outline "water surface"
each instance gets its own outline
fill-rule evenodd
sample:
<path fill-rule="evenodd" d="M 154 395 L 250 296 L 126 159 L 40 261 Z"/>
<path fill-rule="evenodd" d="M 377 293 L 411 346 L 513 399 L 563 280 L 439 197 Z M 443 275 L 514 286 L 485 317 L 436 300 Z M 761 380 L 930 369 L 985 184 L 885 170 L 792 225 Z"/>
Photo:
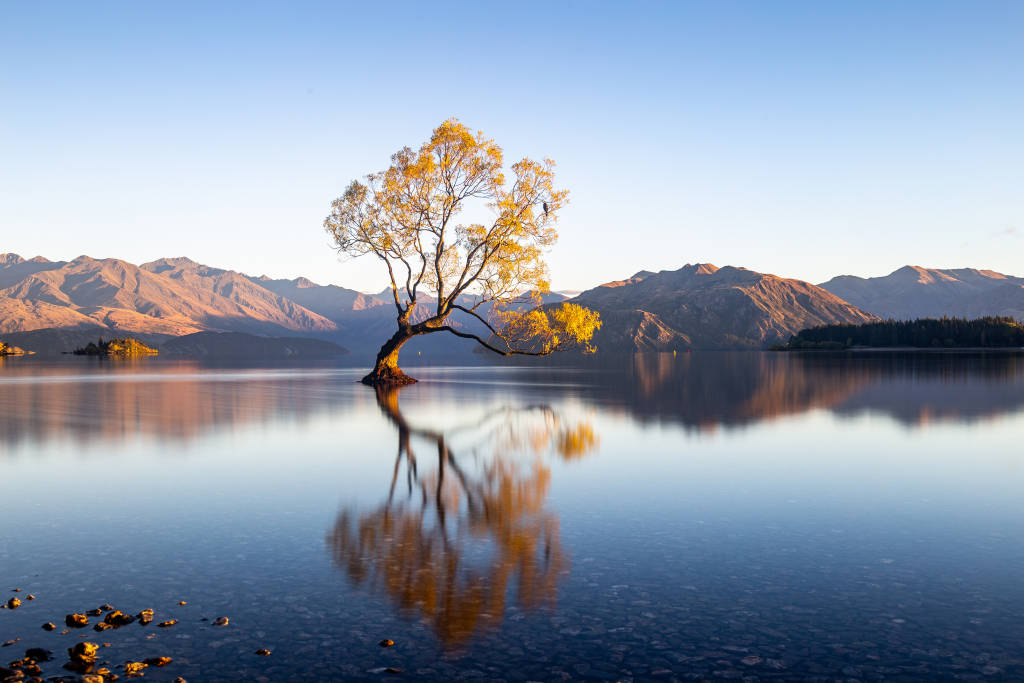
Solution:
<path fill-rule="evenodd" d="M 147 669 L 147 680 L 320 680 L 401 676 L 434 679 L 574 680 L 803 679 L 1024 679 L 1024 496 L 1020 441 L 1024 430 L 1024 357 L 1012 354 L 936 354 L 792 355 L 748 353 L 641 356 L 582 367 L 417 368 L 421 383 L 391 394 L 356 384 L 361 369 L 317 366 L 220 368 L 150 359 L 132 363 L 7 360 L 0 368 L 0 580 L 37 598 L 0 613 L 0 641 L 22 640 L 0 651 L 4 663 L 37 646 L 61 653 L 83 635 L 112 645 L 101 654 L 113 664 L 166 654 L 175 660 L 164 669 Z M 132 614 L 147 607 L 178 624 L 165 630 L 136 624 L 107 632 L 45 633 L 39 625 L 108 602 Z M 43 666 L 54 677 L 66 657 Z M 219 615 L 231 618 L 227 628 L 210 625 Z"/>

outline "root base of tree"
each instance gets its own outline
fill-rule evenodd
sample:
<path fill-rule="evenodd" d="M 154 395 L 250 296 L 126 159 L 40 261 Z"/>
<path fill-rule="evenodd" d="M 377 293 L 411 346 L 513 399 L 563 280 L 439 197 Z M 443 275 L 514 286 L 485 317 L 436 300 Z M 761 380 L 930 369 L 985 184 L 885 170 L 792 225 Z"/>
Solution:
<path fill-rule="evenodd" d="M 397 367 L 376 369 L 362 378 L 361 382 L 369 386 L 401 386 L 413 384 L 418 380 L 407 375 Z"/>

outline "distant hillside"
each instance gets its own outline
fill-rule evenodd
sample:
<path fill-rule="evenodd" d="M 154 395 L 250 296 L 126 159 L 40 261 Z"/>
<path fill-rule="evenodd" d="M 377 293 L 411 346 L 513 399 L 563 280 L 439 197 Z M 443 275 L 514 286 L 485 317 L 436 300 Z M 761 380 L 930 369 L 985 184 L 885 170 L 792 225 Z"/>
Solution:
<path fill-rule="evenodd" d="M 289 299 L 314 312 L 336 323 L 340 323 L 348 318 L 355 312 L 389 304 L 390 292 L 380 295 L 367 294 L 334 285 L 319 285 L 303 277 L 290 280 L 282 279 L 271 279 L 266 276 L 255 278 L 248 278 L 257 284 L 279 295 Z"/>
<path fill-rule="evenodd" d="M 907 320 L 919 318 L 936 318 L 944 316 L 974 318 L 989 316 L 1008 316 L 1024 320 L 1024 278 L 1010 276 L 988 270 L 966 269 L 945 270 L 906 266 L 886 276 L 871 278 L 840 276 L 821 284 L 822 288 L 864 310 L 884 318 Z"/>
<path fill-rule="evenodd" d="M 599 311 L 603 324 L 595 339 L 598 353 L 695 349 L 760 348 L 786 339 L 801 329 L 821 324 L 869 322 L 875 318 L 826 291 L 808 283 L 734 267 L 719 268 L 710 264 L 695 264 L 674 271 L 640 272 L 628 279 L 609 283 L 582 293 L 571 301 Z"/>
<path fill-rule="evenodd" d="M 333 343 L 319 339 L 299 338 L 262 337 L 241 333 L 202 332 L 166 340 L 160 347 L 163 356 L 172 357 L 236 359 L 252 360 L 257 359 L 321 359 L 337 357 L 348 353 L 345 349 Z"/>

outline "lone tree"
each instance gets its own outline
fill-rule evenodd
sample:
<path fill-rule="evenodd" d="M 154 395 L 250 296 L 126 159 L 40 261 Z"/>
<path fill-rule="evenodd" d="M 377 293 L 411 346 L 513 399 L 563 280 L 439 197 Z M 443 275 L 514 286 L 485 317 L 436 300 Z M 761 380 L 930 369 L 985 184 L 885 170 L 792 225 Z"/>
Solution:
<path fill-rule="evenodd" d="M 365 182 L 353 181 L 333 204 L 324 224 L 340 252 L 355 257 L 373 254 L 386 265 L 397 315 L 397 331 L 379 350 L 373 370 L 362 381 L 369 385 L 415 383 L 398 366 L 399 351 L 406 342 L 419 335 L 444 332 L 473 340 L 498 355 L 543 355 L 575 348 L 590 352 L 593 334 L 600 326 L 599 314 L 574 304 L 539 307 L 550 286 L 542 251 L 555 243 L 558 210 L 567 203 L 568 191 L 554 189 L 554 161 L 538 162 L 525 158 L 511 166 L 511 178 L 505 177 L 502 149 L 492 140 L 473 132 L 454 118 L 443 122 L 417 152 L 407 147 L 394 154 L 388 169 L 366 176 Z M 463 321 L 475 324 L 480 334 L 451 322 L 456 310 Z M 487 222 L 457 222 L 467 208 L 474 218 L 488 215 Z"/>

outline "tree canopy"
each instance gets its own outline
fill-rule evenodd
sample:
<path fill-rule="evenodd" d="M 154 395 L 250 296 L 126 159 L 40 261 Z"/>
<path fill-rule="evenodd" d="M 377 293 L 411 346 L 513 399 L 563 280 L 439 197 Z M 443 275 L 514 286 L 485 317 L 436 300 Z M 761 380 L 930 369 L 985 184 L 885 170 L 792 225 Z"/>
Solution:
<path fill-rule="evenodd" d="M 506 171 L 502 148 L 479 132 L 474 133 L 453 117 L 441 124 L 418 150 L 406 147 L 393 154 L 389 168 L 352 182 L 335 202 L 323 224 L 340 252 L 353 257 L 371 255 L 383 262 L 389 276 L 399 331 L 381 349 L 374 372 L 366 380 L 402 381 L 404 377 L 397 369 L 397 352 L 406 340 L 422 333 L 445 332 L 472 339 L 495 353 L 541 355 L 572 348 L 592 349 L 589 342 L 601 323 L 597 314 L 576 304 L 538 308 L 551 286 L 543 252 L 557 241 L 557 216 L 568 201 L 568 191 L 555 188 L 554 161 L 523 158 Z M 475 321 L 476 331 L 452 323 L 450 317 L 457 311 L 466 320 Z"/>

